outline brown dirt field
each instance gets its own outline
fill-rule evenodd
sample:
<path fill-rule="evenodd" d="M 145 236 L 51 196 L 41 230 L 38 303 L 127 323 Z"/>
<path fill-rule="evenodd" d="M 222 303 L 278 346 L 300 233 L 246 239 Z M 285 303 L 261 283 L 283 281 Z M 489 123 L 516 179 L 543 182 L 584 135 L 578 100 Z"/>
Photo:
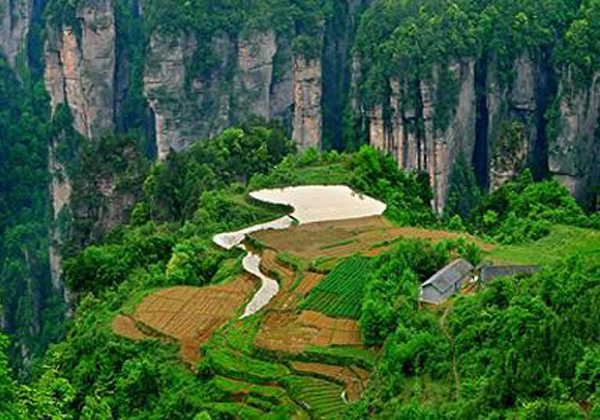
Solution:
<path fill-rule="evenodd" d="M 135 320 L 131 317 L 122 315 L 118 315 L 113 321 L 112 325 L 112 329 L 115 334 L 131 339 L 136 340 L 141 340 L 147 336 L 137 328 Z"/>
<path fill-rule="evenodd" d="M 325 277 L 321 274 L 305 271 L 298 282 L 296 281 L 298 274 L 293 268 L 279 261 L 276 252 L 272 250 L 265 250 L 261 256 L 261 270 L 265 273 L 278 273 L 277 279 L 280 285 L 280 291 L 276 298 L 269 304 L 269 308 L 277 310 L 294 310 L 300 302 L 312 288 L 316 286 Z"/>
<path fill-rule="evenodd" d="M 118 315 L 113 322 L 112 326 L 114 333 L 124 337 L 137 340 L 152 336 L 169 337 L 177 341 L 181 346 L 181 356 L 183 360 L 194 366 L 199 358 L 198 349 L 200 344 L 206 341 L 215 330 L 237 315 L 244 305 L 248 301 L 256 286 L 255 282 L 250 275 L 244 274 L 230 284 L 210 286 L 202 288 L 186 286 L 180 286 L 162 290 L 146 297 L 135 309 L 135 313 L 129 317 Z"/>
<path fill-rule="evenodd" d="M 274 311 L 266 314 L 255 342 L 257 346 L 268 350 L 289 352 L 297 354 L 303 351 L 308 347 L 314 345 L 322 347 L 329 347 L 334 345 L 343 346 L 361 346 L 362 342 L 358 322 L 353 320 L 331 318 L 314 311 L 304 311 L 299 314 L 288 312 L 280 312 Z"/>
<path fill-rule="evenodd" d="M 307 260 L 312 260 L 318 257 L 331 257 L 338 258 L 348 256 L 360 251 L 369 256 L 375 255 L 390 247 L 385 245 L 375 247 L 386 241 L 392 241 L 399 237 L 429 239 L 436 242 L 446 239 L 456 239 L 463 237 L 474 242 L 485 251 L 491 251 L 495 245 L 477 240 L 465 234 L 436 230 L 408 227 L 396 227 L 381 215 L 363 218 L 326 222 L 320 222 L 294 226 L 284 231 L 269 230 L 253 234 L 254 237 L 269 247 L 278 250 L 284 250 Z"/>
<path fill-rule="evenodd" d="M 260 266 L 262 272 L 267 274 L 275 272 L 279 274 L 280 279 L 279 280 L 281 291 L 286 291 L 290 289 L 293 284 L 296 277 L 296 273 L 293 268 L 286 265 L 278 261 L 276 252 L 271 250 L 266 250 L 262 253 Z"/>
<path fill-rule="evenodd" d="M 311 373 L 327 377 L 335 381 L 340 381 L 344 383 L 346 388 L 349 401 L 357 401 L 360 397 L 366 386 L 370 373 L 362 368 L 359 373 L 355 371 L 356 368 L 350 368 L 346 366 L 329 365 L 317 363 L 292 362 L 292 368 L 298 372 Z"/>
<path fill-rule="evenodd" d="M 297 286 L 296 292 L 303 298 L 307 296 L 311 290 L 319 284 L 323 280 L 325 276 L 321 274 L 312 272 L 308 272 L 302 280 L 298 287 Z"/>

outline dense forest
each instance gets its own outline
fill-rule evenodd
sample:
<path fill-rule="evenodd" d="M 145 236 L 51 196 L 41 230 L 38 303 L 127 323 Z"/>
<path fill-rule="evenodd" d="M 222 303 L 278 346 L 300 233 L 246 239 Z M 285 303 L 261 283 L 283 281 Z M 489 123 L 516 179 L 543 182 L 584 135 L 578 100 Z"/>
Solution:
<path fill-rule="evenodd" d="M 172 0 L 0 0 L 0 419 L 224 419 L 237 418 L 558 419 L 600 419 L 600 311 L 598 307 L 600 276 L 600 1 L 526 0 L 346 0 Z M 341 185 L 386 204 L 385 212 L 358 225 L 324 224 L 319 232 L 294 221 L 286 249 L 267 234 L 246 235 L 245 249 L 263 257 L 261 266 L 282 288 L 270 306 L 247 318 L 238 317 L 259 283 L 245 271 L 245 250 L 217 248 L 212 237 L 283 217 L 293 209 L 251 198 L 256 190 L 311 185 Z M 223 314 L 189 344 L 138 317 L 138 309 L 172 290 L 226 299 Z M 479 268 L 487 265 L 536 266 L 535 273 L 511 275 L 473 284 L 437 307 L 420 302 L 422 283 L 459 257 Z M 358 341 L 346 344 L 310 340 L 301 320 L 312 315 L 335 325 L 351 325 Z M 307 346 L 285 352 L 264 338 L 286 329 L 288 346 L 308 339 Z M 127 336 L 117 321 L 133 322 Z M 187 314 L 183 323 L 207 314 Z"/>

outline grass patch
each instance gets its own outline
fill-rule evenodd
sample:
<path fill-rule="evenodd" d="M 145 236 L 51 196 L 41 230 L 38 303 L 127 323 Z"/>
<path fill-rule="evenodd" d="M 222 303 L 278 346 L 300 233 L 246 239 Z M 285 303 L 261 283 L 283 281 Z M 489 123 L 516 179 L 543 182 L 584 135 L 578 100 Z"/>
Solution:
<path fill-rule="evenodd" d="M 224 376 L 255 383 L 271 383 L 276 382 L 289 374 L 289 369 L 283 365 L 256 359 L 245 354 L 226 347 L 212 349 L 207 355 L 210 364 L 214 371 Z"/>
<path fill-rule="evenodd" d="M 278 262 L 282 264 L 286 265 L 292 268 L 298 272 L 304 271 L 306 267 L 305 261 L 300 258 L 289 253 L 289 252 L 284 251 L 278 253 L 276 257 Z"/>
<path fill-rule="evenodd" d="M 307 297 L 298 307 L 303 310 L 312 310 L 317 311 L 332 317 L 358 319 L 360 314 L 364 289 L 368 280 L 371 269 L 370 258 L 354 256 L 345 259 L 333 269 L 329 275 L 311 291 Z"/>
<path fill-rule="evenodd" d="M 344 366 L 358 366 L 371 371 L 374 368 L 377 357 L 377 353 L 373 350 L 351 347 L 334 347 L 324 348 L 315 346 L 311 346 L 301 354 L 298 360 Z"/>
<path fill-rule="evenodd" d="M 299 185 L 313 185 L 317 184 L 326 185 L 337 185 L 342 184 L 347 185 L 349 182 L 351 177 L 351 173 L 347 166 L 343 164 L 331 164 L 333 165 L 314 166 L 310 166 L 297 169 Z"/>
<path fill-rule="evenodd" d="M 486 256 L 495 263 L 500 264 L 550 265 L 556 261 L 566 257 L 576 255 L 585 258 L 600 258 L 600 231 L 570 226 L 556 225 L 551 228 L 550 234 L 543 238 L 535 242 L 521 245 L 505 245 L 499 246 Z"/>
<path fill-rule="evenodd" d="M 309 269 L 311 271 L 323 274 L 327 274 L 333 270 L 338 261 L 338 258 L 332 257 L 318 257 L 310 262 Z"/>
<path fill-rule="evenodd" d="M 339 241 L 335 243 L 324 245 L 319 248 L 322 250 L 326 250 L 334 248 L 351 244 L 357 241 L 357 239 L 353 238 L 355 239 L 350 239 Z"/>
<path fill-rule="evenodd" d="M 243 271 L 243 264 L 242 266 L 243 255 L 239 255 L 238 257 L 225 260 L 219 267 L 218 270 L 212 279 L 211 284 L 226 284 L 230 282 L 235 280 Z"/>

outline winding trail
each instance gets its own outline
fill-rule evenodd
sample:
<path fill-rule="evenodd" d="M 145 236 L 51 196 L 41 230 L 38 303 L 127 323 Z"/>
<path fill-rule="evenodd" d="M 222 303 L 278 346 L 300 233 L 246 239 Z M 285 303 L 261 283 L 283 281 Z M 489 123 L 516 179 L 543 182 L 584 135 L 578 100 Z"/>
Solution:
<path fill-rule="evenodd" d="M 288 229 L 296 221 L 300 224 L 367 217 L 383 214 L 386 208 L 385 204 L 370 197 L 357 194 L 347 186 L 341 185 L 332 186 L 309 186 L 291 187 L 280 189 L 266 189 L 250 193 L 251 198 L 274 204 L 284 204 L 294 208 L 293 213 L 270 222 L 255 225 L 238 231 L 218 234 L 213 237 L 213 242 L 224 249 L 230 250 L 236 247 L 247 250 L 243 243 L 247 235 L 259 231 L 272 229 L 279 230 Z M 260 269 L 261 257 L 249 251 L 243 260 L 244 269 L 261 280 L 261 286 L 246 307 L 241 319 L 253 315 L 270 302 L 272 298 L 276 296 L 280 289 L 277 281 L 265 275 Z"/>
<path fill-rule="evenodd" d="M 454 340 L 450 333 L 447 323 L 448 316 L 450 311 L 451 303 L 448 304 L 439 322 L 441 328 L 443 332 L 446 336 L 452 350 L 452 370 L 455 382 L 455 396 L 457 401 L 460 397 L 460 378 L 456 366 L 456 349 L 454 345 Z"/>

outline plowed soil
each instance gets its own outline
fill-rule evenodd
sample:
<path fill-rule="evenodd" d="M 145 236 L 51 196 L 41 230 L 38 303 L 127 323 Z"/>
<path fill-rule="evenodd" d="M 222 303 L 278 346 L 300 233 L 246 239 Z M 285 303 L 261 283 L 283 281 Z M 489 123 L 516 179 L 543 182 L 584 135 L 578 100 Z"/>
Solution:
<path fill-rule="evenodd" d="M 317 312 L 309 311 L 304 311 L 299 314 L 291 312 L 283 312 L 273 311 L 266 315 L 256 338 L 255 345 L 268 350 L 289 352 L 297 354 L 303 352 L 308 346 L 318 346 L 326 348 L 332 346 L 361 346 L 362 342 L 358 322 L 350 319 L 339 319 L 331 318 Z"/>
<path fill-rule="evenodd" d="M 231 284 L 211 286 L 202 288 L 186 286 L 175 287 L 157 292 L 148 296 L 136 307 L 133 316 L 119 315 L 114 320 L 112 326 L 114 332 L 124 337 L 137 340 L 153 336 L 177 341 L 181 346 L 181 355 L 183 360 L 193 365 L 199 360 L 198 349 L 200 344 L 208 340 L 212 332 L 237 315 L 241 311 L 255 289 L 256 285 L 251 276 L 244 274 Z"/>
<path fill-rule="evenodd" d="M 364 218 L 305 224 L 294 226 L 284 231 L 262 231 L 251 235 L 270 248 L 284 250 L 307 260 L 311 260 L 320 257 L 338 258 L 348 256 L 360 252 L 368 256 L 372 256 L 382 252 L 390 246 L 385 242 L 390 242 L 400 237 L 427 239 L 437 242 L 447 239 L 457 239 L 464 236 L 468 241 L 473 241 L 485 251 L 491 251 L 495 245 L 476 240 L 465 234 L 436 230 L 408 227 L 395 227 L 382 216 L 373 216 Z"/>
<path fill-rule="evenodd" d="M 322 274 L 312 272 L 298 273 L 291 267 L 279 261 L 275 252 L 271 250 L 265 250 L 262 255 L 261 266 L 261 270 L 266 273 L 277 273 L 277 277 L 280 285 L 280 291 L 277 297 L 270 303 L 269 308 L 280 310 L 294 310 L 300 302 L 324 277 Z"/>

